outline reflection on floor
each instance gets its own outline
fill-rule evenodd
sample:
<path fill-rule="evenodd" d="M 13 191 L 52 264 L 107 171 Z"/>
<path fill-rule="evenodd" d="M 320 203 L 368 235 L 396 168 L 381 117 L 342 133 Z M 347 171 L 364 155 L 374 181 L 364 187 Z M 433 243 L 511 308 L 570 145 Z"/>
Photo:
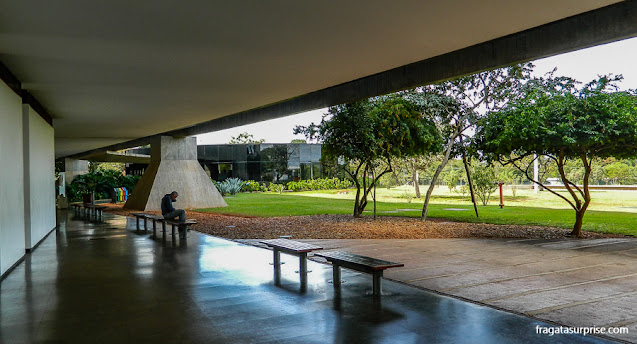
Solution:
<path fill-rule="evenodd" d="M 552 326 L 528 318 L 438 295 L 389 281 L 384 282 L 382 303 L 375 302 L 371 296 L 371 276 L 343 270 L 344 283 L 340 295 L 332 290 L 330 265 L 308 262 L 309 275 L 307 291 L 300 292 L 297 273 L 298 258 L 284 255 L 282 286 L 274 286 L 272 279 L 272 252 L 189 231 L 187 240 L 151 238 L 149 233 L 136 232 L 134 220 L 106 214 L 103 223 L 91 223 L 73 218 L 71 213 L 61 212 L 58 232 L 53 233 L 0 283 L 0 343 L 52 342 L 57 343 L 125 343 L 129 342 L 178 343 L 498 343 L 602 343 L 607 341 L 591 336 L 563 335 L 550 336 L 536 333 L 536 326 Z"/>

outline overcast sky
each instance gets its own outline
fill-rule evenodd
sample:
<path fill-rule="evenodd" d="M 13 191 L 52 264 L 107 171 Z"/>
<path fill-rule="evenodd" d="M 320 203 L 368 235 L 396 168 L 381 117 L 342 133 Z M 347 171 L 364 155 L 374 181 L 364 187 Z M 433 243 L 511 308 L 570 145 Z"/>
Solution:
<path fill-rule="evenodd" d="M 620 86 L 625 89 L 637 89 L 637 66 L 635 62 L 637 55 L 637 38 L 635 38 L 560 55 L 535 61 L 535 74 L 541 76 L 557 67 L 557 75 L 565 75 L 585 83 L 594 79 L 599 75 L 610 74 L 623 74 L 624 80 Z M 303 135 L 293 135 L 293 128 L 297 125 L 307 125 L 313 122 L 320 122 L 322 115 L 327 109 L 321 109 L 258 123 L 196 136 L 198 144 L 227 144 L 232 137 L 244 132 L 254 135 L 255 139 L 264 139 L 269 143 L 287 143 L 294 139 L 304 139 Z"/>

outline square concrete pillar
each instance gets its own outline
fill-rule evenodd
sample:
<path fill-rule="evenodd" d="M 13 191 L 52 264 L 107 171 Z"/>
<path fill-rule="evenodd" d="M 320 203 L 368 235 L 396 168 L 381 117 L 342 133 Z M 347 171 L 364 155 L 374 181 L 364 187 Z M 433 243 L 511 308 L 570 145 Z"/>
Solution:
<path fill-rule="evenodd" d="M 70 183 L 74 180 L 76 176 L 88 173 L 89 171 L 89 160 L 80 160 L 69 158 L 64 159 L 65 178 L 66 182 Z"/>

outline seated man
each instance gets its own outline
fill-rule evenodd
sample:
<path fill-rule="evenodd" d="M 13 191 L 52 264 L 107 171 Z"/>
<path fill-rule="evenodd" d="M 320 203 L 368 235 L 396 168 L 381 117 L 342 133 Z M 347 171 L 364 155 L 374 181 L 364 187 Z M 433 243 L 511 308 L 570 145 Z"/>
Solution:
<path fill-rule="evenodd" d="M 179 217 L 179 222 L 185 222 L 186 218 L 185 210 L 181 209 L 174 209 L 172 202 L 175 202 L 179 194 L 175 191 L 172 191 L 171 193 L 164 196 L 161 201 L 161 208 L 162 214 L 165 219 L 169 219 L 173 220 L 177 217 Z M 181 232 L 181 225 L 180 230 Z"/>

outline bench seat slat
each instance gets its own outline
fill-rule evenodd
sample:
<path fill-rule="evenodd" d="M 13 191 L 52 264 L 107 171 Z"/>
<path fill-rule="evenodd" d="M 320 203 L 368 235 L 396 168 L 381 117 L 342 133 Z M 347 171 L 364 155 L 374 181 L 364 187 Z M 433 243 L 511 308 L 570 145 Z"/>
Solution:
<path fill-rule="evenodd" d="M 155 220 L 163 220 L 163 216 L 146 213 L 131 213 L 129 214 L 135 217 L 144 218 Z"/>
<path fill-rule="evenodd" d="M 326 252 L 316 253 L 315 256 L 324 258 L 331 262 L 336 262 L 345 267 L 353 268 L 357 270 L 360 268 L 372 271 L 382 270 L 395 267 L 403 267 L 405 264 L 391 262 L 387 261 L 340 251 L 332 251 L 330 252 Z"/>
<path fill-rule="evenodd" d="M 322 250 L 322 247 L 306 243 L 294 241 L 295 240 L 281 239 L 272 239 L 268 240 L 264 240 L 259 242 L 271 247 L 292 252 L 296 252 L 300 253 L 305 252 L 310 252 L 316 250 Z"/>
<path fill-rule="evenodd" d="M 163 219 L 163 216 L 160 220 L 172 225 L 172 224 L 177 225 L 190 225 L 197 224 L 197 221 L 193 219 L 188 219 L 184 221 L 186 222 L 181 222 L 177 220 Z"/>

